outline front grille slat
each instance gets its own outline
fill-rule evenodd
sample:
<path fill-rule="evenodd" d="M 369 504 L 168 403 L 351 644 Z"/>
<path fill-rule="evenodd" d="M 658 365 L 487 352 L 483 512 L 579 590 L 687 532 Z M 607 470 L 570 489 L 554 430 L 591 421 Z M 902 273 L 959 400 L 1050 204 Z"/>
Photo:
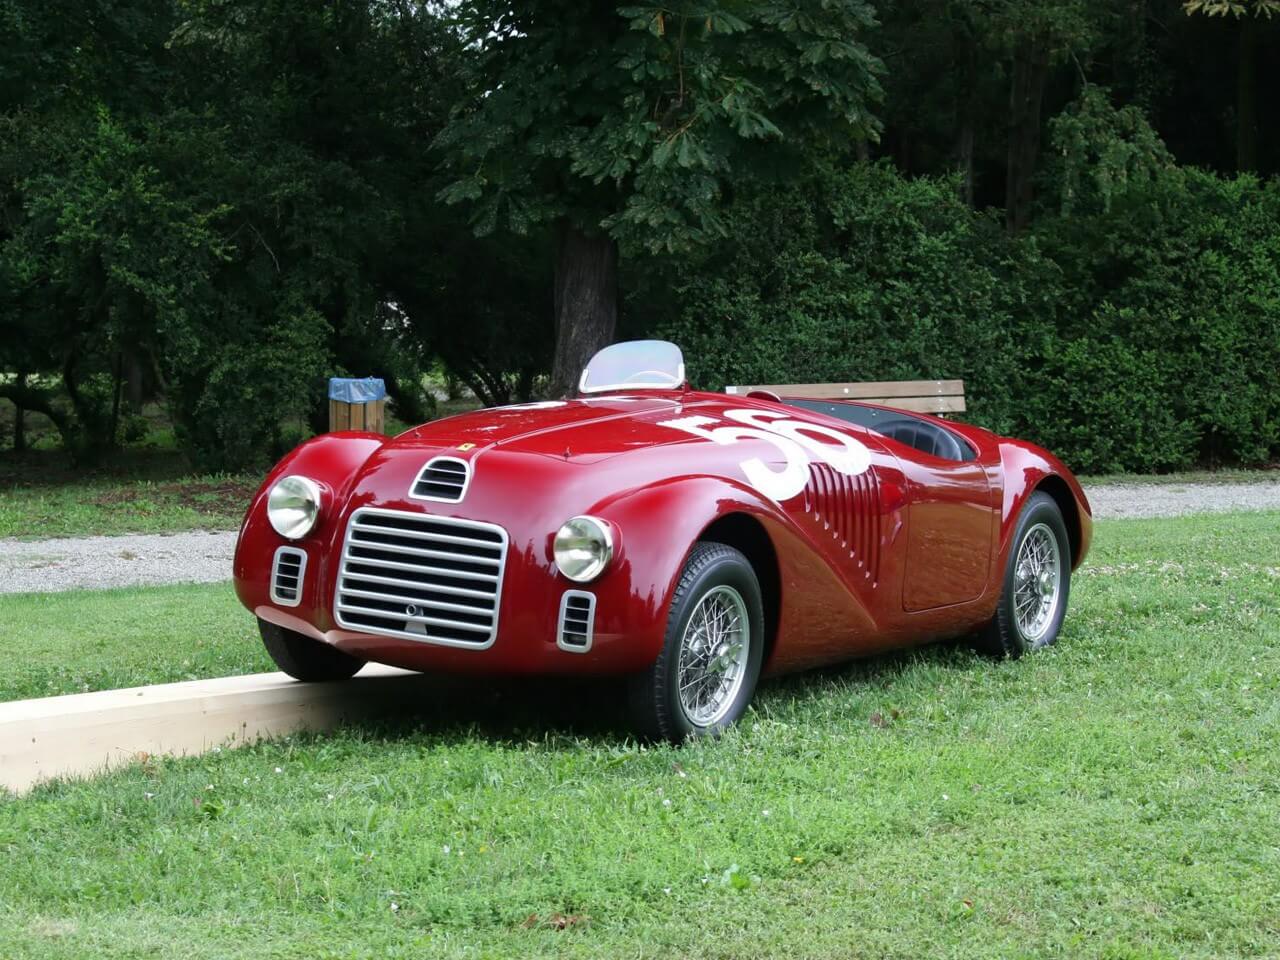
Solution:
<path fill-rule="evenodd" d="M 402 554 L 422 556 L 437 559 L 456 561 L 464 563 L 484 563 L 499 566 L 502 560 L 496 558 L 473 556 L 451 552 L 415 548 L 380 542 L 374 543 L 358 540 L 351 543 L 351 547 L 367 550 L 372 552 L 383 551 Z"/>
<path fill-rule="evenodd" d="M 491 600 L 497 592 L 493 589 L 485 590 L 459 587 L 428 581 L 404 579 L 371 574 L 350 569 L 346 579 L 354 581 L 415 589 L 466 597 L 473 597 Z"/>
<path fill-rule="evenodd" d="M 350 561 L 354 565 L 368 566 L 372 569 L 382 568 L 398 571 L 420 572 L 425 575 L 455 578 L 462 576 L 469 580 L 483 580 L 495 583 L 500 580 L 500 575 L 493 573 L 483 573 L 472 571 L 460 574 L 455 570 L 447 568 L 422 566 L 410 563 L 380 559 L 373 561 L 367 561 L 353 556 Z"/>
<path fill-rule="evenodd" d="M 507 532 L 495 524 L 368 507 L 354 511 L 348 525 L 335 597 L 335 615 L 339 626 L 444 645 L 481 649 L 494 643 L 508 541 Z"/>
<path fill-rule="evenodd" d="M 432 609 L 455 611 L 473 614 L 485 611 L 486 605 L 464 604 L 448 601 L 432 599 L 426 590 L 422 596 L 391 594 L 349 586 L 350 581 L 344 580 L 342 591 L 344 597 L 359 597 L 399 603 L 403 606 L 412 605 L 428 606 Z"/>
<path fill-rule="evenodd" d="M 487 632 L 491 629 L 492 617 L 483 617 L 477 616 L 475 620 L 466 620 L 448 617 L 433 617 L 420 614 L 412 616 L 401 615 L 396 609 L 387 609 L 397 605 L 391 604 L 382 607 L 358 603 L 360 598 L 354 598 L 358 602 L 341 604 L 339 610 L 386 616 L 396 619 L 402 619 L 406 622 L 473 630 L 480 632 Z"/>

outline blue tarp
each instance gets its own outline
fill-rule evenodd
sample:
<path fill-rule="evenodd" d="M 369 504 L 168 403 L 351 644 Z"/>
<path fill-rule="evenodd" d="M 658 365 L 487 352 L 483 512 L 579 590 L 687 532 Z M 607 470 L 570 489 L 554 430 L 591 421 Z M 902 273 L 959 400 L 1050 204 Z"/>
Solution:
<path fill-rule="evenodd" d="M 380 378 L 367 378 L 359 379 L 334 377 L 329 380 L 329 399 L 347 403 L 364 404 L 384 399 L 386 395 L 384 380 Z"/>

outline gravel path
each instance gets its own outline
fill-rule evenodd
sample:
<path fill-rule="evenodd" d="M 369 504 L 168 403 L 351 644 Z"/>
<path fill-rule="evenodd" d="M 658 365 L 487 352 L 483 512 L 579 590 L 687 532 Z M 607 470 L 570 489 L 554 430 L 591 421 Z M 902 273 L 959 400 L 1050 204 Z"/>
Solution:
<path fill-rule="evenodd" d="M 8 593 L 228 580 L 236 533 L 192 532 L 169 535 L 136 535 L 45 540 L 29 542 L 0 539 L 0 594 Z M 1280 509 L 1280 479 L 1269 482 L 1234 483 L 1116 484 L 1093 487 L 1087 491 L 1096 518 L 1155 517 L 1238 510 Z"/>
<path fill-rule="evenodd" d="M 213 582 L 229 580 L 236 532 L 191 532 L 168 535 L 153 534 L 56 539 L 37 541 L 0 540 L 0 593 L 28 592 L 196 582 Z"/>
<path fill-rule="evenodd" d="M 1245 510 L 1280 510 L 1280 479 L 1266 482 L 1219 483 L 1173 483 L 1109 484 L 1086 489 L 1096 519 L 1180 516 L 1190 514 Z"/>

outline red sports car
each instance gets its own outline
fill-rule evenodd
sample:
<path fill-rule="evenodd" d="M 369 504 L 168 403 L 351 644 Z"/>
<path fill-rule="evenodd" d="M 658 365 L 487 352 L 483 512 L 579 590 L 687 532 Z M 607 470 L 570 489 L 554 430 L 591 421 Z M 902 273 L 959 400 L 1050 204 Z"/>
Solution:
<path fill-rule="evenodd" d="M 1093 522 L 1078 481 L 1053 455 L 1033 445 L 942 419 L 866 403 L 726 395 L 689 390 L 680 349 L 662 341 L 638 341 L 607 347 L 584 370 L 576 398 L 487 409 L 435 421 L 394 437 L 352 432 L 321 435 L 295 449 L 270 473 L 241 526 L 234 566 L 237 595 L 258 618 L 265 646 L 281 669 L 302 681 L 345 680 L 369 660 L 422 671 L 482 671 L 505 674 L 589 674 L 625 676 L 637 731 L 673 741 L 720 731 L 743 715 L 762 672 L 779 673 L 973 632 L 992 654 L 1015 657 L 1054 642 L 1066 612 L 1071 572 L 1087 554 Z"/>

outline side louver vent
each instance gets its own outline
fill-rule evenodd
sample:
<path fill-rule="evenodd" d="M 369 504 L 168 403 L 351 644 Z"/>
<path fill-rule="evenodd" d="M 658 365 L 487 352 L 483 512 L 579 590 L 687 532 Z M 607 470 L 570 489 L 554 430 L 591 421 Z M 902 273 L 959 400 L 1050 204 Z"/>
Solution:
<path fill-rule="evenodd" d="M 271 600 L 278 605 L 294 607 L 300 604 L 302 596 L 302 587 L 307 559 L 306 553 L 300 549 L 285 547 L 279 547 L 274 557 L 271 581 Z"/>
<path fill-rule="evenodd" d="M 564 594 L 561 601 L 557 634 L 557 646 L 567 651 L 580 653 L 589 650 L 592 643 L 596 597 L 592 593 L 570 590 Z"/>
<path fill-rule="evenodd" d="M 453 457 L 436 457 L 427 463 L 414 482 L 411 492 L 412 498 L 446 502 L 460 502 L 463 498 L 470 480 L 471 468 L 467 462 Z"/>
<path fill-rule="evenodd" d="M 881 538 L 880 521 L 880 490 L 876 474 L 871 470 L 855 476 L 844 475 L 825 464 L 813 463 L 810 469 L 810 480 L 804 492 L 804 508 L 821 530 L 839 542 L 865 578 L 874 582 L 879 580 Z"/>

